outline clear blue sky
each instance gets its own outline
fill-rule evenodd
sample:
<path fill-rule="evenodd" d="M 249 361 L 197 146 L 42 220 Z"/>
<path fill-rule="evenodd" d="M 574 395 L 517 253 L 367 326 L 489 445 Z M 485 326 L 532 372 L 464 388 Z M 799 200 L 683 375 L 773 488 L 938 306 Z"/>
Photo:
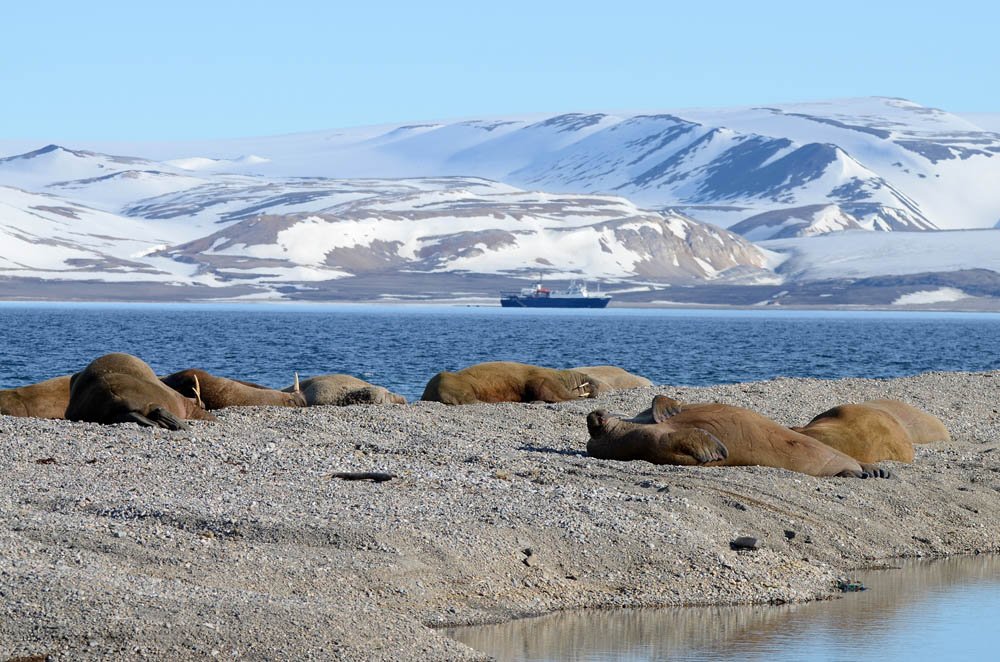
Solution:
<path fill-rule="evenodd" d="M 1000 28 L 1000 3 L 973 2 L 915 3 L 843 0 L 818 4 L 803 1 L 683 2 L 496 0 L 492 2 L 268 1 L 75 2 L 4 2 L 0 43 L 0 138 L 59 139 L 169 139 L 265 135 L 388 122 L 534 112 L 727 106 L 866 95 L 898 96 L 953 111 L 1000 111 L 998 32 Z"/>

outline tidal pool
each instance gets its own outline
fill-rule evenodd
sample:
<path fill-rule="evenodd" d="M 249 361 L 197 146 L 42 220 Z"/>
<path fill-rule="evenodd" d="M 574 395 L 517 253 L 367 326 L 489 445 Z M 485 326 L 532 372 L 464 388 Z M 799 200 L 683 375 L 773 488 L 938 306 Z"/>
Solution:
<path fill-rule="evenodd" d="M 534 662 L 564 660 L 590 661 L 717 660 L 908 660 L 1000 660 L 1000 557 L 983 555 L 919 562 L 905 562 L 895 569 L 855 573 L 868 589 L 829 601 L 796 605 L 597 610 L 565 612 L 489 626 L 450 628 L 445 633 L 500 660 Z"/>

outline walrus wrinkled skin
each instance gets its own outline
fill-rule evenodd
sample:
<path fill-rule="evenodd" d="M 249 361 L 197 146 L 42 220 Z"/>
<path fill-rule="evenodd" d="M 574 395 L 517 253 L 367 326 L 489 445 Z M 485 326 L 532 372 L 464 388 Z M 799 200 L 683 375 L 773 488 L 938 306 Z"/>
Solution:
<path fill-rule="evenodd" d="M 215 410 L 229 407 L 252 406 L 306 407 L 306 400 L 301 393 L 294 391 L 287 392 L 269 388 L 253 383 L 217 376 L 200 369 L 186 369 L 161 378 L 162 382 L 185 397 L 196 398 L 199 390 L 204 409 Z"/>
<path fill-rule="evenodd" d="M 86 421 L 108 424 L 132 422 L 145 426 L 158 426 L 173 430 L 186 429 L 185 419 L 216 420 L 215 416 L 205 410 L 196 400 L 186 398 L 161 382 L 150 367 L 140 359 L 128 354 L 114 353 L 95 359 L 82 371 L 72 376 L 66 418 L 73 421 Z"/>
<path fill-rule="evenodd" d="M 594 397 L 611 389 L 603 382 L 584 373 L 573 370 L 559 370 L 514 362 L 488 362 L 471 366 L 456 372 L 440 372 L 431 379 L 426 386 L 421 399 L 427 401 L 435 401 L 451 405 L 504 402 L 526 402 L 541 401 L 551 403 Z"/>
<path fill-rule="evenodd" d="M 793 431 L 755 412 L 738 407 L 713 403 L 680 405 L 677 401 L 662 395 L 654 397 L 653 406 L 631 419 L 621 419 L 601 410 L 592 411 L 587 418 L 590 439 L 587 445 L 587 452 L 596 458 L 619 460 L 644 460 L 658 464 L 721 466 L 764 466 L 782 468 L 814 476 L 869 477 L 887 477 L 889 473 L 877 467 L 864 466 L 856 460 L 812 438 Z"/>
<path fill-rule="evenodd" d="M 791 429 L 816 439 L 862 462 L 876 462 L 886 460 L 894 460 L 909 463 L 913 461 L 914 451 L 913 444 L 929 443 L 950 440 L 950 435 L 940 419 L 911 405 L 895 400 L 876 400 L 857 404 L 848 404 L 837 406 L 818 415 L 805 426 Z"/>
<path fill-rule="evenodd" d="M 406 404 L 405 398 L 388 390 L 347 374 L 326 374 L 305 379 L 298 384 L 306 406 L 330 405 L 337 406 L 344 406 L 358 404 Z M 296 385 L 283 389 L 287 393 L 294 392 Z"/>
<path fill-rule="evenodd" d="M 651 381 L 645 378 L 627 371 L 617 366 L 607 365 L 585 366 L 571 368 L 571 370 L 584 373 L 604 383 L 612 389 L 618 390 L 647 387 L 654 385 Z"/>
<path fill-rule="evenodd" d="M 0 390 L 0 413 L 12 416 L 57 419 L 65 419 L 65 412 L 69 402 L 70 384 L 71 376 L 67 375 L 46 380 L 41 382 L 12 389 Z"/>

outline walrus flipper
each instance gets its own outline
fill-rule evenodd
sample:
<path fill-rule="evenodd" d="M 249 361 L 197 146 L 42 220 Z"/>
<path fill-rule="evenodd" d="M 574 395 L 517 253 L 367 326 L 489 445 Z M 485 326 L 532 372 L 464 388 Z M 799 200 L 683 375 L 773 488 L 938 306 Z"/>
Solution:
<path fill-rule="evenodd" d="M 148 420 L 152 421 L 154 426 L 162 427 L 171 430 L 188 430 L 189 427 L 185 421 L 162 407 L 157 407 L 148 412 Z"/>
<path fill-rule="evenodd" d="M 891 478 L 891 472 L 887 469 L 882 468 L 872 464 L 861 464 L 862 470 L 860 471 L 846 469 L 834 475 L 838 477 L 859 478 L 863 479 L 874 478 Z"/>
<path fill-rule="evenodd" d="M 861 478 L 880 478 L 887 479 L 892 477 L 890 470 L 874 464 L 870 464 L 862 463 L 861 466 L 863 471 Z"/>
<path fill-rule="evenodd" d="M 728 449 L 722 441 L 708 431 L 698 428 L 688 428 L 669 434 L 667 438 L 673 453 L 688 456 L 694 459 L 696 464 L 705 464 L 725 460 L 729 455 Z"/>
<path fill-rule="evenodd" d="M 656 395 L 653 400 L 652 405 L 652 415 L 654 423 L 660 423 L 681 412 L 682 402 L 664 395 Z"/>

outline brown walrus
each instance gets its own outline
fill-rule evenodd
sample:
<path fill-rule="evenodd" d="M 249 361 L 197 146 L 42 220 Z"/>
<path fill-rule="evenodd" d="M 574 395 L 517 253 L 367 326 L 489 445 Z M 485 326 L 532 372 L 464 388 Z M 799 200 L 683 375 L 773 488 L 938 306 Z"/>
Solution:
<path fill-rule="evenodd" d="M 654 385 L 651 381 L 645 378 L 627 371 L 617 366 L 607 365 L 585 366 L 571 368 L 571 370 L 584 373 L 606 384 L 613 389 L 626 389 L 647 387 Z"/>
<path fill-rule="evenodd" d="M 876 400 L 857 404 L 845 404 L 830 409 L 813 418 L 806 426 L 791 429 L 816 439 L 862 462 L 876 462 L 884 460 L 912 462 L 914 457 L 913 444 L 950 440 L 950 435 L 940 419 L 911 405 L 895 400 Z"/>
<path fill-rule="evenodd" d="M 559 370 L 514 362 L 488 362 L 471 366 L 456 372 L 440 372 L 431 379 L 426 386 L 421 399 L 427 401 L 435 401 L 453 405 L 493 402 L 530 402 L 534 401 L 559 402 L 596 396 L 609 390 L 608 386 L 598 379 L 590 377 L 585 373 L 573 370 Z"/>
<path fill-rule="evenodd" d="M 184 419 L 215 420 L 215 416 L 205 410 L 196 399 L 187 398 L 162 383 L 147 364 L 135 356 L 114 352 L 94 360 L 82 371 L 72 376 L 66 418 L 75 421 L 86 421 L 109 424 L 131 422 L 146 426 L 158 426 L 174 430 L 187 428 Z"/>
<path fill-rule="evenodd" d="M 12 389 L 0 390 L 0 413 L 13 416 L 58 419 L 65 419 L 65 412 L 69 401 L 70 385 L 71 376 L 67 375 L 49 379 L 41 382 Z"/>
<path fill-rule="evenodd" d="M 388 390 L 347 374 L 326 374 L 312 377 L 299 382 L 296 374 L 296 384 L 283 390 L 288 393 L 300 388 L 306 406 L 328 405 L 341 406 L 360 404 L 406 404 L 406 398 Z"/>
<path fill-rule="evenodd" d="M 753 411 L 733 406 L 712 403 L 683 405 L 666 396 L 659 395 L 654 398 L 652 407 L 629 419 L 615 417 L 602 410 L 593 411 L 586 417 L 590 438 L 587 445 L 588 454 L 598 458 L 620 460 L 644 460 L 657 464 L 724 466 L 765 466 L 782 468 L 815 476 L 888 477 L 888 471 L 870 465 L 864 466 L 854 459 L 810 437 L 793 431 Z"/>
<path fill-rule="evenodd" d="M 300 392 L 293 390 L 287 392 L 269 388 L 254 383 L 220 377 L 200 369 L 186 369 L 161 378 L 160 381 L 186 397 L 195 397 L 198 390 L 205 409 L 212 410 L 240 406 L 266 406 L 299 407 L 306 406 L 306 400 Z"/>

